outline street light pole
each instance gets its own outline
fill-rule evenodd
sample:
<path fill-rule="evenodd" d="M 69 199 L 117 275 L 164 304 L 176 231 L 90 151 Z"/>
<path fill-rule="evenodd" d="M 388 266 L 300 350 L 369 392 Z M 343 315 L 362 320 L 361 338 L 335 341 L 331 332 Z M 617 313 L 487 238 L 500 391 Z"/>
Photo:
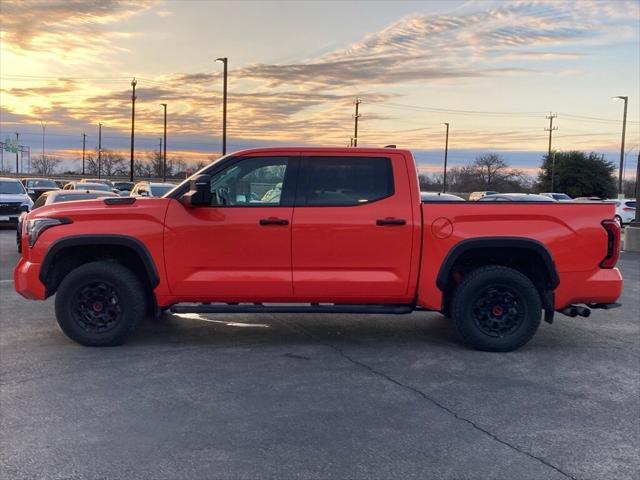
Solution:
<path fill-rule="evenodd" d="M 86 133 L 83 132 L 82 137 L 83 137 L 82 156 L 82 174 L 84 177 L 85 173 L 85 155 L 86 137 Z"/>
<path fill-rule="evenodd" d="M 164 110 L 164 139 L 163 168 L 163 182 L 166 182 L 167 173 L 166 168 L 167 162 L 166 164 L 167 147 L 166 143 L 167 137 L 167 104 L 162 102 L 161 106 L 163 106 Z"/>
<path fill-rule="evenodd" d="M 46 126 L 48 122 L 40 120 L 40 121 L 42 128 L 42 158 L 44 162 L 45 152 L 45 134 Z"/>
<path fill-rule="evenodd" d="M 228 66 L 228 57 L 221 57 L 216 59 L 216 62 L 223 62 L 223 125 L 222 148 L 222 155 L 226 155 L 226 146 L 227 124 L 227 88 Z"/>
<path fill-rule="evenodd" d="M 99 136 L 98 155 L 98 178 L 100 178 L 101 168 L 101 150 L 102 152 L 101 143 L 101 133 L 102 125 L 103 124 L 99 123 Z"/>
<path fill-rule="evenodd" d="M 131 82 L 132 88 L 132 105 L 131 128 L 131 134 L 130 147 L 131 151 L 130 156 L 130 182 L 134 182 L 134 141 L 135 119 L 135 104 L 136 98 L 135 91 L 137 82 L 135 76 Z"/>
<path fill-rule="evenodd" d="M 20 174 L 19 173 L 19 160 L 18 156 L 19 148 L 19 133 L 17 132 L 15 133 L 16 137 L 16 175 Z"/>
<path fill-rule="evenodd" d="M 636 177 L 634 193 L 634 197 L 636 200 L 635 219 L 634 221 L 636 225 L 640 225 L 640 217 L 639 213 L 640 209 L 638 208 L 637 203 L 638 196 L 640 192 L 639 190 L 640 178 L 640 149 L 639 149 L 637 161 Z"/>
<path fill-rule="evenodd" d="M 620 99 L 624 101 L 623 122 L 621 143 L 620 158 L 619 174 L 618 187 L 618 197 L 621 198 L 623 197 L 623 191 L 622 186 L 624 166 L 624 152 L 625 142 L 626 126 L 627 116 L 628 96 L 616 96 L 615 99 Z"/>
<path fill-rule="evenodd" d="M 446 126 L 445 154 L 444 159 L 444 165 L 443 186 L 443 193 L 446 193 L 447 187 L 447 172 L 448 150 L 449 128 L 449 124 L 450 123 L 446 122 L 442 124 Z"/>

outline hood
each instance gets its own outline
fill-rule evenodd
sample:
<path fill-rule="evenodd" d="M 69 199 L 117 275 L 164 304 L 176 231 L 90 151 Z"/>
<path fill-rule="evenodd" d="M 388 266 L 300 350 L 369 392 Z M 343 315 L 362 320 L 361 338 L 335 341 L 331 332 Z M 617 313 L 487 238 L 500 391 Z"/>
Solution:
<path fill-rule="evenodd" d="M 26 194 L 0 194 L 0 203 L 16 203 L 18 202 L 23 203 L 27 203 L 31 205 L 33 204 L 29 196 L 25 193 Z"/>
<path fill-rule="evenodd" d="M 90 221 L 102 224 L 106 221 L 142 219 L 149 216 L 153 217 L 164 218 L 164 213 L 171 199 L 159 198 L 146 198 L 141 200 L 134 197 L 135 201 L 129 204 L 105 204 L 105 199 L 122 199 L 130 197 L 105 197 L 98 199 L 69 201 L 46 205 L 36 209 L 29 213 L 28 219 L 47 217 L 66 217 L 74 221 Z M 113 228 L 116 224 L 105 224 L 109 228 Z"/>

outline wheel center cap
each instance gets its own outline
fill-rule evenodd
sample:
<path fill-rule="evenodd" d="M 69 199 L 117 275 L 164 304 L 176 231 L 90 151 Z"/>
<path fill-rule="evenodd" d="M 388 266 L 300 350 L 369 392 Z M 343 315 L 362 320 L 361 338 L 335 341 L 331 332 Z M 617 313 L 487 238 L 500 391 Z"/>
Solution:
<path fill-rule="evenodd" d="M 101 312 L 103 309 L 103 304 L 100 302 L 94 302 L 92 306 L 93 310 L 97 312 Z"/>
<path fill-rule="evenodd" d="M 492 308 L 492 313 L 493 315 L 498 317 L 503 315 L 504 313 L 504 308 L 500 305 L 494 305 Z"/>

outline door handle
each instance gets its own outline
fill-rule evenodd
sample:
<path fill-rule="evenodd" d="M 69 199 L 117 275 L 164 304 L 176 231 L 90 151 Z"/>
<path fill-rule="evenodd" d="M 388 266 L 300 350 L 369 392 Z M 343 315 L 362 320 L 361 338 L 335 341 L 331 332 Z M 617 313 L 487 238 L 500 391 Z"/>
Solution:
<path fill-rule="evenodd" d="M 399 226 L 406 225 L 406 220 L 397 218 L 387 217 L 389 218 L 380 219 L 376 220 L 376 225 L 381 226 Z"/>
<path fill-rule="evenodd" d="M 260 219 L 259 223 L 261 226 L 276 225 L 288 225 L 290 220 L 286 219 L 273 217 L 269 217 L 269 218 Z"/>

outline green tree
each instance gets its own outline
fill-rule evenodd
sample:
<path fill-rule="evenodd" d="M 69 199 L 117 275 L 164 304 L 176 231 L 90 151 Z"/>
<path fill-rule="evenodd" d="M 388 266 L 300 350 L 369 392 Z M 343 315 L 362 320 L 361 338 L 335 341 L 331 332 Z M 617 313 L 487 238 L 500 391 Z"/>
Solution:
<path fill-rule="evenodd" d="M 613 164 L 605 160 L 603 155 L 592 152 L 588 154 L 578 151 L 569 151 L 567 152 L 554 152 L 550 158 L 546 154 L 543 158 L 541 169 L 536 186 L 536 191 L 543 192 L 552 191 L 565 193 L 573 197 L 596 196 L 603 198 L 612 198 L 616 192 L 616 185 L 614 176 L 615 168 Z M 555 171 L 552 190 L 551 181 L 554 155 L 555 157 Z"/>

